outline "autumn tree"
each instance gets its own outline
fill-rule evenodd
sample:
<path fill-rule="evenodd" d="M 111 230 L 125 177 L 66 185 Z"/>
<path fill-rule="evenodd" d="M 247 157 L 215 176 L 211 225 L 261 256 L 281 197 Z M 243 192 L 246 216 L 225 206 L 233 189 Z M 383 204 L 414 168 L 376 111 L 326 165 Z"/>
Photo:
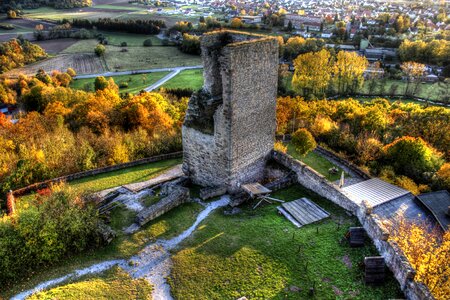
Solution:
<path fill-rule="evenodd" d="M 410 61 L 411 62 L 406 62 L 401 65 L 401 68 L 406 77 L 407 81 L 407 84 L 405 90 L 405 95 L 409 95 L 410 94 L 414 95 L 418 86 L 419 85 L 424 74 L 426 68 L 424 64 L 414 62 Z M 415 83 L 415 87 L 412 92 L 411 90 L 410 92 L 410 87 L 412 83 Z"/>
<path fill-rule="evenodd" d="M 233 18 L 231 21 L 230 26 L 231 28 L 238 29 L 243 27 L 243 23 L 241 19 L 239 18 Z"/>
<path fill-rule="evenodd" d="M 96 76 L 94 83 L 95 89 L 96 91 L 101 90 L 105 90 L 109 85 L 108 81 L 105 77 L 101 76 L 97 77 Z"/>
<path fill-rule="evenodd" d="M 305 128 L 301 128 L 296 131 L 292 136 L 292 143 L 294 146 L 296 151 L 302 156 L 306 156 L 310 151 L 314 150 L 317 146 L 317 144 L 314 138 L 310 132 L 306 129 Z"/>
<path fill-rule="evenodd" d="M 295 69 L 292 81 L 292 86 L 295 91 L 302 93 L 303 96 L 307 98 L 316 97 L 321 97 L 325 96 L 326 90 L 328 87 L 331 77 L 332 64 L 330 52 L 324 49 L 315 53 L 308 53 L 300 55 L 293 61 Z"/>
<path fill-rule="evenodd" d="M 416 220 L 411 221 L 402 216 L 401 216 L 389 224 L 391 233 L 390 238 L 396 242 L 402 250 L 410 263 L 416 271 L 415 281 L 422 282 L 427 285 L 430 291 L 437 300 L 446 299 L 450 292 L 450 266 L 448 262 L 450 254 L 450 231 L 446 231 L 442 237 L 437 229 L 432 227 L 428 222 Z"/>
<path fill-rule="evenodd" d="M 364 79 L 363 75 L 368 66 L 368 62 L 366 58 L 359 55 L 355 52 L 340 51 L 337 55 L 335 64 L 333 68 L 333 77 L 338 93 L 342 95 L 355 93 L 364 83 Z"/>

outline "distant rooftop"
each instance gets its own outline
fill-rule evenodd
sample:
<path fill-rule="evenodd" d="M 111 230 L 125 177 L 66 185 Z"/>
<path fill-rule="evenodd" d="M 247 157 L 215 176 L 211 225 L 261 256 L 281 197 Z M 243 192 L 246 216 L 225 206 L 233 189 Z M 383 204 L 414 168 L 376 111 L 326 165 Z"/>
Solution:
<path fill-rule="evenodd" d="M 450 222 L 450 216 L 446 214 L 449 212 L 450 202 L 450 193 L 445 190 L 442 191 L 432 192 L 424 194 L 418 195 L 417 198 L 433 215 L 436 219 L 444 231 L 449 230 Z"/>
<path fill-rule="evenodd" d="M 342 188 L 345 194 L 354 202 L 359 205 L 364 201 L 366 201 L 373 207 L 377 206 L 390 201 L 411 193 L 409 191 L 396 186 L 377 178 L 372 179 Z"/>

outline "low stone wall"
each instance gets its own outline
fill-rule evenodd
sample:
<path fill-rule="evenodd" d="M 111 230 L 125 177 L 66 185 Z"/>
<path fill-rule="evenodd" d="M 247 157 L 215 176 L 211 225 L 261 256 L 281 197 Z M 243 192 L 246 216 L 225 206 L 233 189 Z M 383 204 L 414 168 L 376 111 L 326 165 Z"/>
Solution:
<path fill-rule="evenodd" d="M 278 163 L 289 169 L 295 173 L 297 177 L 297 181 L 302 185 L 311 190 L 312 190 L 321 196 L 333 202 L 354 214 L 356 213 L 358 206 L 347 197 L 343 193 L 338 186 L 330 182 L 322 175 L 302 162 L 299 161 L 290 156 L 290 155 L 275 151 L 272 151 L 272 158 Z"/>
<path fill-rule="evenodd" d="M 340 157 L 333 152 L 320 146 L 317 146 L 315 150 L 317 152 L 323 156 L 331 158 L 331 159 L 336 161 L 350 170 L 363 179 L 367 180 L 371 178 L 372 178 L 370 174 L 366 172 L 354 164 Z"/>
<path fill-rule="evenodd" d="M 396 242 L 389 239 L 389 232 L 381 223 L 376 215 L 368 214 L 367 215 L 365 207 L 361 207 L 357 212 L 357 216 L 366 231 L 367 235 L 371 238 L 380 254 L 384 257 L 386 264 L 392 272 L 399 283 L 402 290 L 405 294 L 406 298 L 411 300 L 434 299 L 427 286 L 422 283 L 414 281 L 416 272 Z"/>
<path fill-rule="evenodd" d="M 155 204 L 147 208 L 139 213 L 136 218 L 136 222 L 141 226 L 151 221 L 178 206 L 189 201 L 190 201 L 190 196 L 189 189 L 181 186 L 174 186 L 170 191 L 168 195 Z"/>
<path fill-rule="evenodd" d="M 141 165 L 145 164 L 169 159 L 180 158 L 183 156 L 183 152 L 174 152 L 176 153 L 165 154 L 134 161 L 126 163 L 95 169 L 76 173 L 52 179 L 42 182 L 33 184 L 23 188 L 13 191 L 13 196 L 21 196 L 37 190 L 42 189 L 48 187 L 51 183 L 67 182 L 91 176 L 110 172 L 127 168 Z"/>
<path fill-rule="evenodd" d="M 305 164 L 284 153 L 273 151 L 272 156 L 275 161 L 296 173 L 298 183 L 313 191 L 357 216 L 360 222 L 375 245 L 381 256 L 383 256 L 388 267 L 393 273 L 406 297 L 411 300 L 434 299 L 428 288 L 424 284 L 414 281 L 416 272 L 396 242 L 389 240 L 389 232 L 382 224 L 376 215 L 371 214 L 367 208 L 359 206 L 350 200 L 337 185 L 331 183 L 323 176 Z"/>

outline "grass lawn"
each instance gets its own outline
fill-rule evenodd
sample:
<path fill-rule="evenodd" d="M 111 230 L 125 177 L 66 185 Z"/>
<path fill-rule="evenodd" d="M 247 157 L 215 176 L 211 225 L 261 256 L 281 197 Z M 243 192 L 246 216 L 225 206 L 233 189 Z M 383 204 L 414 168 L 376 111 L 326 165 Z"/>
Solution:
<path fill-rule="evenodd" d="M 28 299 L 32 300 L 43 299 L 75 299 L 73 300 L 85 299 L 151 299 L 152 286 L 144 279 L 135 279 L 119 268 L 116 267 L 98 276 L 93 276 L 62 286 L 51 289 L 47 291 L 41 292 L 30 297 Z"/>
<path fill-rule="evenodd" d="M 87 40 L 81 40 L 70 46 L 60 53 L 68 54 L 79 53 L 94 53 L 94 48 L 98 45 L 98 41 L 94 39 L 91 39 Z"/>
<path fill-rule="evenodd" d="M 341 175 L 342 169 L 338 167 L 323 157 L 316 153 L 311 151 L 305 156 L 301 156 L 295 149 L 293 145 L 289 143 L 288 145 L 288 154 L 295 158 L 295 159 L 299 160 L 303 162 L 324 176 L 330 181 L 332 182 L 340 179 Z M 327 171 L 332 167 L 337 167 L 339 171 L 335 174 L 331 174 Z M 346 176 L 349 175 L 345 172 Z"/>
<path fill-rule="evenodd" d="M 79 8 L 75 9 L 56 9 L 48 7 L 42 7 L 35 9 L 28 9 L 24 10 L 25 16 L 26 18 L 37 19 L 49 20 L 76 19 L 87 19 L 110 18 L 117 18 L 126 13 L 118 11 L 119 12 L 109 11 L 102 11 L 101 9 L 97 10 Z"/>
<path fill-rule="evenodd" d="M 177 76 L 165 83 L 162 87 L 169 89 L 182 88 L 189 88 L 195 91 L 200 89 L 203 85 L 203 69 L 195 69 L 193 70 L 186 70 L 181 72 Z"/>
<path fill-rule="evenodd" d="M 120 88 L 119 91 L 121 93 L 127 93 L 134 94 L 138 93 L 142 90 L 156 82 L 168 74 L 168 72 L 159 72 L 157 73 L 139 74 L 108 77 L 106 79 L 113 78 L 115 82 L 119 87 L 121 82 L 128 82 L 128 88 Z M 90 78 L 88 79 L 77 79 L 72 82 L 71 88 L 89 91 L 94 91 L 94 86 L 95 78 Z M 145 83 L 143 80 L 144 76 L 146 78 Z"/>
<path fill-rule="evenodd" d="M 134 255 L 146 245 L 159 239 L 168 239 L 180 234 L 193 224 L 198 214 L 203 208 L 200 204 L 194 203 L 186 203 L 176 208 L 142 227 L 139 231 L 131 235 L 125 235 L 120 229 L 131 224 L 134 220 L 134 215 L 127 210 L 118 208 L 111 213 L 111 225 L 117 232 L 117 236 L 110 245 L 97 249 L 90 250 L 78 255 L 69 257 L 54 266 L 47 266 L 32 274 L 22 281 L 13 283 L 11 288 L 3 287 L 0 291 L 0 299 L 8 299 L 21 291 L 32 288 L 41 282 L 65 275 L 77 269 L 84 268 L 102 261 L 111 259 L 128 258 Z M 58 298 L 63 294 L 58 294 L 58 297 L 45 298 L 52 299 Z M 77 299 L 87 299 L 84 296 Z M 99 299 L 96 297 L 92 297 L 88 299 Z M 133 299 L 147 299 L 134 297 Z M 83 287 L 80 292 L 83 292 Z"/>
<path fill-rule="evenodd" d="M 449 83 L 437 82 L 439 83 L 423 83 L 419 85 L 419 90 L 415 96 L 433 101 L 434 100 L 442 101 L 445 95 L 449 96 L 448 93 L 450 92 Z M 392 80 L 388 79 L 384 84 L 385 95 L 392 95 L 392 93 L 390 92 L 393 85 L 397 85 L 398 86 L 395 93 L 396 96 L 403 96 L 405 91 L 406 86 L 406 82 L 399 80 Z M 368 94 L 368 88 L 371 81 L 366 81 L 363 88 L 360 92 L 363 94 Z M 378 87 L 374 93 L 378 94 Z M 379 83 L 384 83 L 381 79 Z"/>
<path fill-rule="evenodd" d="M 111 71 L 135 70 L 170 67 L 186 66 L 201 65 L 201 60 L 200 56 L 191 55 L 183 53 L 175 47 L 161 47 L 157 46 L 149 47 L 129 47 L 127 52 L 121 52 L 121 47 L 108 46 L 105 55 L 105 60 L 108 67 Z"/>
<path fill-rule="evenodd" d="M 128 47 L 132 47 L 143 46 L 143 42 L 148 39 L 151 39 L 153 46 L 158 46 L 162 45 L 162 41 L 160 39 L 153 35 L 136 34 L 117 32 L 102 31 L 98 31 L 98 33 L 102 33 L 107 39 L 109 45 L 120 46 L 122 42 L 126 42 Z"/>
<path fill-rule="evenodd" d="M 86 191 L 91 192 L 96 192 L 115 187 L 131 183 L 145 181 L 157 176 L 167 170 L 182 162 L 181 158 L 177 159 L 170 159 L 137 166 L 92 176 L 72 181 L 67 184 L 77 191 L 84 192 Z M 34 197 L 34 194 L 30 194 L 20 198 L 18 205 L 20 208 L 20 202 L 26 203 L 26 202 Z"/>
<path fill-rule="evenodd" d="M 360 266 L 365 256 L 378 255 L 374 246 L 369 242 L 362 248 L 351 248 L 345 243 L 340 243 L 349 227 L 358 225 L 356 217 L 349 217 L 344 210 L 297 185 L 290 188 L 274 193 L 273 197 L 289 201 L 303 197 L 309 198 L 332 214 L 331 218 L 297 229 L 289 221 L 277 214 L 276 205 L 266 205 L 255 210 L 251 209 L 251 203 L 244 205 L 240 214 L 228 216 L 219 211 L 215 212 L 204 221 L 193 235 L 183 243 L 173 256 L 173 269 L 169 279 L 174 297 L 178 299 L 236 299 L 243 296 L 252 299 L 384 299 L 403 297 L 393 276 L 389 275 L 384 285 L 380 287 L 366 286 L 363 281 L 364 271 Z M 315 287 L 315 296 L 308 295 L 311 287 Z M 338 229 L 337 221 L 341 224 Z"/>

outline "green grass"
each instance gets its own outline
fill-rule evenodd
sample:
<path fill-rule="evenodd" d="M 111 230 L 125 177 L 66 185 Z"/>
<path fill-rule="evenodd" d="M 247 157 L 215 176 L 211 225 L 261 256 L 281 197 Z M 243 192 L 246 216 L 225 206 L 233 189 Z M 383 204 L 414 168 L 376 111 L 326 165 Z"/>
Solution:
<path fill-rule="evenodd" d="M 81 53 L 94 53 L 94 48 L 98 45 L 98 41 L 94 39 L 91 39 L 87 40 L 81 40 L 70 46 L 60 53 L 66 54 Z"/>
<path fill-rule="evenodd" d="M 110 18 L 117 18 L 127 13 L 119 12 L 105 12 L 100 10 L 96 11 L 86 11 L 86 9 L 80 8 L 76 10 L 74 9 L 66 9 L 68 10 L 60 9 L 55 9 L 48 7 L 42 7 L 35 9 L 30 9 L 24 10 L 25 16 L 27 18 L 38 19 L 49 20 L 76 19 L 87 19 Z"/>
<path fill-rule="evenodd" d="M 295 158 L 295 159 L 299 160 L 303 162 L 324 176 L 330 181 L 332 182 L 340 179 L 342 171 L 342 169 L 338 167 L 320 155 L 316 153 L 311 151 L 305 156 L 301 156 L 295 149 L 293 145 L 289 143 L 287 146 L 288 148 L 288 154 Z M 331 174 L 327 171 L 332 168 L 335 167 L 339 170 L 336 174 Z M 349 175 L 345 172 L 346 176 Z"/>
<path fill-rule="evenodd" d="M 344 210 L 298 186 L 274 193 L 274 197 L 286 200 L 293 200 L 302 197 L 308 197 L 332 214 L 331 218 L 297 229 L 288 221 L 277 214 L 276 205 L 267 205 L 252 211 L 250 203 L 244 206 L 241 214 L 230 216 L 225 215 L 220 211 L 216 211 L 204 221 L 193 235 L 183 243 L 173 257 L 173 268 L 169 281 L 172 287 L 172 293 L 176 299 L 236 299 L 243 296 L 252 299 L 383 299 L 402 297 L 398 284 L 390 274 L 382 287 L 369 287 L 363 283 L 363 270 L 359 267 L 365 256 L 377 255 L 377 251 L 371 243 L 367 243 L 364 248 L 351 248 L 345 243 L 339 243 L 349 227 L 357 225 L 357 219 L 346 214 Z M 346 266 L 343 261 L 344 256 L 351 262 L 353 266 Z M 309 295 L 309 289 L 315 286 L 315 297 Z M 289 291 L 292 286 L 300 288 L 300 292 Z M 337 221 L 341 224 L 338 229 Z"/>
<path fill-rule="evenodd" d="M 143 46 L 143 42 L 148 39 L 152 39 L 153 46 L 158 46 L 162 45 L 162 41 L 154 35 L 150 35 L 136 34 L 116 32 L 98 31 L 98 33 L 102 33 L 107 39 L 109 45 L 120 46 L 122 42 L 126 42 L 128 47 L 134 47 Z"/>
<path fill-rule="evenodd" d="M 68 185 L 76 191 L 83 192 L 96 192 L 115 187 L 136 182 L 146 181 L 181 163 L 181 159 L 168 159 L 170 160 L 165 160 L 114 171 L 110 172 L 87 177 L 68 182 Z M 20 206 L 20 202 L 25 203 L 34 197 L 34 194 L 30 194 L 20 198 L 19 206 Z"/>
<path fill-rule="evenodd" d="M 120 71 L 158 68 L 199 65 L 201 64 L 201 60 L 200 56 L 186 54 L 181 52 L 175 47 L 160 47 L 156 46 L 150 47 L 129 47 L 127 52 L 121 52 L 121 47 L 112 46 L 108 45 L 106 50 L 105 59 L 108 68 L 112 71 L 116 70 Z"/>
<path fill-rule="evenodd" d="M 434 100 L 442 101 L 444 93 L 448 95 L 450 88 L 448 88 L 449 83 L 438 82 L 440 83 L 421 83 L 419 86 L 419 92 L 414 96 L 433 101 Z M 398 86 L 395 95 L 398 96 L 403 96 L 405 92 L 406 82 L 399 80 L 392 80 L 388 79 L 384 84 L 385 90 L 385 95 L 391 95 L 390 89 L 394 84 Z M 363 94 L 368 94 L 368 89 L 370 82 L 366 81 L 363 88 L 359 91 Z M 379 94 L 378 89 L 375 89 L 375 94 Z M 412 90 L 412 83 L 410 88 Z M 380 83 L 384 83 L 381 80 Z"/>
<path fill-rule="evenodd" d="M 63 285 L 34 295 L 28 298 L 32 300 L 43 299 L 73 299 L 75 300 L 84 299 L 151 299 L 152 287 L 145 279 L 134 279 L 124 271 L 121 269 L 116 267 L 100 275 L 88 277 L 69 284 Z"/>
<path fill-rule="evenodd" d="M 204 208 L 196 203 L 186 203 L 174 209 L 162 216 L 148 223 L 137 232 L 131 235 L 125 235 L 121 231 L 117 231 L 118 235 L 111 244 L 99 249 L 93 249 L 78 255 L 66 258 L 55 266 L 45 266 L 22 281 L 13 283 L 11 288 L 3 287 L 0 291 L 0 299 L 4 298 L 8 298 L 24 290 L 32 288 L 41 282 L 65 275 L 77 269 L 84 268 L 102 261 L 111 259 L 128 258 L 134 255 L 146 245 L 159 239 L 168 239 L 180 234 L 193 224 L 198 214 Z M 116 229 L 120 229 L 130 224 L 133 215 L 124 210 L 120 210 L 112 213 L 111 220 L 111 225 Z M 119 221 L 121 215 L 126 220 Z"/>
<path fill-rule="evenodd" d="M 128 82 L 128 88 L 120 88 L 119 91 L 121 93 L 126 93 L 135 94 L 146 88 L 159 80 L 168 74 L 168 72 L 159 72 L 157 73 L 139 74 L 108 77 L 106 79 L 113 78 L 115 82 L 119 87 L 121 82 Z M 91 78 L 87 79 L 77 79 L 72 82 L 71 85 L 72 88 L 81 90 L 90 91 L 94 91 L 94 86 L 95 78 Z M 146 78 L 145 83 L 143 80 L 144 76 Z"/>
<path fill-rule="evenodd" d="M 186 70 L 181 72 L 177 76 L 165 83 L 162 87 L 169 89 L 184 88 L 189 88 L 195 91 L 200 89 L 203 85 L 203 69 L 195 69 L 193 70 Z"/>
<path fill-rule="evenodd" d="M 144 181 L 148 180 L 181 163 L 181 159 L 171 159 L 137 166 L 116 171 L 106 173 L 71 181 L 69 184 L 72 188 L 78 191 L 89 191 L 94 192 L 131 183 Z"/>

